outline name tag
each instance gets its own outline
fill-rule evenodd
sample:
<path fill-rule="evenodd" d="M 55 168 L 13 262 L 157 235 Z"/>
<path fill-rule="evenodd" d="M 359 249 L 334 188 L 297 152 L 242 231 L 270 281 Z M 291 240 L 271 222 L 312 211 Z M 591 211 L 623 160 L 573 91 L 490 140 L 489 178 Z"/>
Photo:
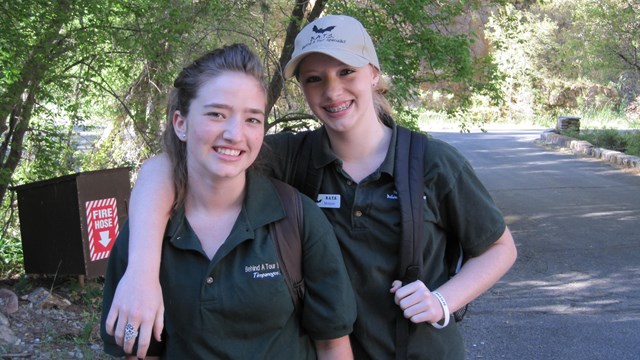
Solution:
<path fill-rule="evenodd" d="M 340 208 L 340 195 L 338 194 L 319 194 L 317 199 L 316 201 L 317 205 L 321 208 Z"/>

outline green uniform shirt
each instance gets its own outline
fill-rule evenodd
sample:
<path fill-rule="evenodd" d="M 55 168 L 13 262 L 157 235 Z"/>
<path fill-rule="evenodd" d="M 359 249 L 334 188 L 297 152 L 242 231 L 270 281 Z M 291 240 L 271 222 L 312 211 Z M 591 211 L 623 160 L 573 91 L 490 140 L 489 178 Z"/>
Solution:
<path fill-rule="evenodd" d="M 182 212 L 175 214 L 169 222 L 163 244 L 160 279 L 162 284 L 165 308 L 164 358 L 176 359 L 316 359 L 313 340 L 330 339 L 347 335 L 351 332 L 355 317 L 355 303 L 352 290 L 332 226 L 309 198 L 303 196 L 304 225 L 303 236 L 303 266 L 306 291 L 301 315 L 296 314 L 288 288 L 279 270 L 276 251 L 269 233 L 269 224 L 284 217 L 285 213 L 272 182 L 265 177 L 249 172 L 247 194 L 240 214 L 229 236 L 211 261 L 204 253 L 199 241 Z M 126 268 L 128 243 L 128 228 L 124 227 L 112 251 L 105 283 L 105 297 L 102 322 L 103 326 L 118 281 Z M 114 355 L 121 355 L 122 351 L 103 330 L 106 351 Z"/>
<path fill-rule="evenodd" d="M 319 129 L 320 136 L 306 136 L 314 142 L 312 165 L 323 169 L 322 182 L 317 202 L 333 224 L 356 295 L 358 315 L 351 341 L 356 359 L 392 359 L 395 353 L 395 323 L 398 310 L 389 291 L 392 281 L 398 279 L 399 247 L 401 236 L 400 210 L 393 175 L 397 131 L 395 123 L 391 123 L 393 134 L 386 158 L 376 171 L 357 184 L 342 168 L 342 163 L 332 150 L 324 128 Z M 428 139 L 425 156 L 425 207 L 424 236 L 426 243 L 421 279 L 429 289 L 434 290 L 448 280 L 448 267 L 444 254 L 448 236 L 459 239 L 467 256 L 479 255 L 498 239 L 506 229 L 503 216 L 465 158 L 454 147 L 435 139 Z M 409 353 L 411 359 L 464 359 L 463 341 L 455 322 L 451 321 L 445 329 L 439 330 L 426 323 L 410 325 Z M 293 166 L 303 135 L 286 133 L 266 137 L 270 150 L 266 157 L 274 177 L 292 183 L 294 174 Z"/>

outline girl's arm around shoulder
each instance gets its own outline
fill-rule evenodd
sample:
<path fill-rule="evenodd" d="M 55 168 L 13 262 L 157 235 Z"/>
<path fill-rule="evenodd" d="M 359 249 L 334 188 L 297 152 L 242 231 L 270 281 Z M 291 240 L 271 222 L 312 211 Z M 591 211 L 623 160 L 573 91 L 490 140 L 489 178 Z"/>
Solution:
<path fill-rule="evenodd" d="M 139 330 L 137 356 L 143 359 L 146 354 L 152 333 L 159 342 L 163 327 L 164 310 L 162 292 L 159 280 L 159 271 L 163 236 L 170 214 L 174 193 L 170 159 L 165 155 L 159 155 L 145 161 L 139 172 L 135 186 L 132 190 L 129 208 L 129 248 L 128 265 L 124 275 L 118 284 L 106 321 L 106 325 L 110 335 L 115 335 L 119 345 L 123 344 L 124 323 L 130 323 Z M 132 343 L 127 343 L 124 351 L 131 351 Z"/>
<path fill-rule="evenodd" d="M 352 350 L 349 339 L 349 336 L 344 336 L 336 339 L 324 340 L 316 340 L 315 343 L 317 354 L 319 360 L 353 360 L 353 355 Z"/>

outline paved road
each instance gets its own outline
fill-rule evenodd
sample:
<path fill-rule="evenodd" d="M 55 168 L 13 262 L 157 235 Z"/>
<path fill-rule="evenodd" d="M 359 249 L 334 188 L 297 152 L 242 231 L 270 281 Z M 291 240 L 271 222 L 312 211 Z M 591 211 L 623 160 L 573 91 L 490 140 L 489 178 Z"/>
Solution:
<path fill-rule="evenodd" d="M 539 136 L 540 130 L 504 130 L 467 134 L 436 132 L 431 134 L 454 145 L 466 155 L 504 213 L 519 250 L 519 259 L 510 272 L 492 289 L 474 302 L 467 318 L 461 323 L 464 333 L 468 359 L 640 359 L 640 177 L 619 170 L 605 163 L 551 150 L 533 143 Z"/>

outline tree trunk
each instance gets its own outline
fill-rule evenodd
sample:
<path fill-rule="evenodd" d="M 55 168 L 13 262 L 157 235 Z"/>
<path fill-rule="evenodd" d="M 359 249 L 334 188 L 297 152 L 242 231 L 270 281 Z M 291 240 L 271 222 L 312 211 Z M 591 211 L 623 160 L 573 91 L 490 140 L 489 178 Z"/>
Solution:
<path fill-rule="evenodd" d="M 317 0 L 311 9 L 309 6 L 309 0 L 297 1 L 295 6 L 292 11 L 287 29 L 284 44 L 279 59 L 278 65 L 268 87 L 267 112 L 267 117 L 276 102 L 280 96 L 284 85 L 283 69 L 293 54 L 295 38 L 301 29 L 302 22 L 306 17 L 307 21 L 314 21 L 323 11 L 326 3 L 324 0 Z"/>
<path fill-rule="evenodd" d="M 26 91 L 25 95 L 25 99 L 15 110 L 10 116 L 9 122 L 11 126 L 7 134 L 3 143 L 10 143 L 10 148 L 5 150 L 6 157 L 3 158 L 0 167 L 0 174 L 2 174 L 0 181 L 0 201 L 3 200 L 13 174 L 21 159 L 22 155 L 24 137 L 29 127 L 31 116 L 35 103 L 35 92 L 37 91 L 39 83 L 32 83 Z"/>
<path fill-rule="evenodd" d="M 57 59 L 65 53 L 65 45 L 60 43 L 65 36 L 60 33 L 68 18 L 70 3 L 65 0 L 60 0 L 57 4 L 49 23 L 43 25 L 44 30 L 31 49 L 26 49 L 29 53 L 22 67 L 19 80 L 9 85 L 8 89 L 0 103 L 0 129 L 3 133 L 4 138 L 0 147 L 0 202 L 2 202 L 13 175 L 22 157 L 24 137 L 29 127 L 32 113 L 36 103 L 37 94 L 41 90 L 40 86 Z"/>

